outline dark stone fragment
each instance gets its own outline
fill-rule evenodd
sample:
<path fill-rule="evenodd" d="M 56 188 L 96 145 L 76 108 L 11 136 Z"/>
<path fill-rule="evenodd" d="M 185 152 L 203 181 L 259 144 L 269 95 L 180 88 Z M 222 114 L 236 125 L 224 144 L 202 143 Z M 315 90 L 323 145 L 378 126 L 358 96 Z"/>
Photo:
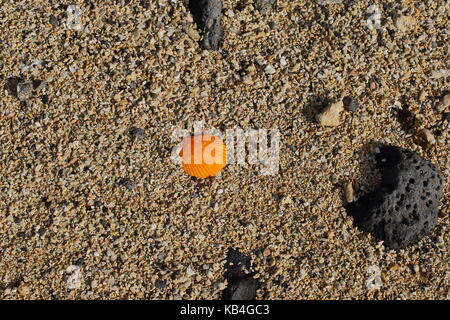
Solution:
<path fill-rule="evenodd" d="M 380 152 L 376 154 L 377 166 L 381 173 L 382 177 L 381 185 L 377 190 L 362 197 L 357 201 L 347 205 L 346 210 L 354 219 L 354 224 L 362 230 L 370 233 L 376 238 L 383 241 L 385 246 L 390 249 L 400 249 L 416 243 L 431 232 L 437 221 L 439 202 L 443 194 L 443 177 L 435 165 L 424 159 L 414 152 L 394 146 L 380 147 Z"/>
<path fill-rule="evenodd" d="M 257 281 L 254 279 L 250 277 L 242 279 L 239 281 L 235 282 L 230 286 L 229 287 L 229 300 L 251 300 L 255 299 L 257 287 Z"/>
<path fill-rule="evenodd" d="M 49 102 L 49 98 L 47 94 L 45 94 L 41 96 L 41 99 L 44 104 L 48 104 Z"/>
<path fill-rule="evenodd" d="M 443 116 L 443 120 L 450 123 L 450 112 L 446 112 L 448 113 L 444 113 Z"/>
<path fill-rule="evenodd" d="M 163 289 L 167 287 L 167 285 L 166 281 L 158 280 L 155 282 L 155 286 L 159 289 Z"/>
<path fill-rule="evenodd" d="M 222 295 L 223 300 L 253 300 L 256 296 L 256 291 L 259 285 L 257 280 L 253 278 L 254 273 L 246 274 L 245 269 L 250 269 L 250 258 L 235 249 L 230 248 L 228 252 L 225 277 L 228 281 L 228 285 L 223 292 Z"/>
<path fill-rule="evenodd" d="M 52 26 L 57 27 L 59 26 L 59 22 L 58 18 L 51 14 L 49 18 L 49 21 Z"/>
<path fill-rule="evenodd" d="M 223 36 L 223 30 L 220 16 L 222 8 L 222 4 L 220 0 L 189 0 L 189 10 L 191 11 L 194 20 L 201 32 L 203 37 L 200 43 L 201 47 L 206 50 L 218 50 Z"/>
<path fill-rule="evenodd" d="M 345 109 L 349 111 L 353 112 L 357 111 L 360 107 L 360 105 L 354 100 L 350 97 L 346 97 L 343 99 L 344 107 Z"/>
<path fill-rule="evenodd" d="M 127 178 L 120 178 L 117 183 L 122 186 L 126 187 L 129 190 L 133 190 L 136 186 L 136 184 L 131 180 Z"/>
<path fill-rule="evenodd" d="M 82 258 L 77 259 L 74 264 L 74 265 L 78 266 L 82 266 L 84 263 L 84 259 Z"/>
<path fill-rule="evenodd" d="M 275 2 L 275 0 L 254 0 L 254 7 L 263 15 L 270 11 Z"/>
<path fill-rule="evenodd" d="M 145 138 L 146 136 L 145 131 L 142 129 L 137 127 L 133 127 L 129 129 L 129 134 L 132 140 L 140 140 Z"/>
<path fill-rule="evenodd" d="M 243 226 L 243 227 L 247 227 L 251 224 L 247 221 L 245 220 L 240 219 L 242 220 L 238 220 L 239 224 Z"/>
<path fill-rule="evenodd" d="M 108 228 L 109 228 L 109 222 L 103 219 L 100 219 L 99 222 L 105 229 Z"/>

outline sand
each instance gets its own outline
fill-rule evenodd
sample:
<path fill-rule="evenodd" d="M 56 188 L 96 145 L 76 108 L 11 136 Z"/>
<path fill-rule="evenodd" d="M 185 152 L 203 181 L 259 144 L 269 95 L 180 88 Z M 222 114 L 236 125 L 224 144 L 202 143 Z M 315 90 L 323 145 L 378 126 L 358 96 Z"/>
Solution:
<path fill-rule="evenodd" d="M 202 51 L 198 44 L 199 34 L 185 3 L 180 0 L 89 1 L 3 1 L 0 8 L 0 269 L 0 299 L 219 299 L 227 284 L 224 276 L 227 251 L 231 246 L 252 257 L 252 270 L 260 283 L 256 299 L 450 299 L 449 272 L 449 183 L 445 184 L 438 223 L 432 235 L 400 252 L 386 250 L 381 242 L 355 228 L 344 208 L 350 181 L 356 198 L 376 188 L 380 176 L 375 169 L 374 148 L 385 143 L 411 149 L 438 166 L 448 180 L 450 170 L 448 109 L 436 108 L 449 89 L 449 55 L 448 2 L 443 0 L 399 1 L 294 1 L 280 0 L 257 11 L 252 0 L 224 0 L 222 19 L 225 35 L 220 51 Z M 200 180 L 188 176 L 170 157 L 172 149 L 178 142 L 170 139 L 174 128 L 189 128 L 198 120 L 221 131 L 230 128 L 277 129 L 281 136 L 279 174 L 262 176 L 257 165 L 229 165 L 215 178 Z M 319 126 L 315 117 L 330 103 L 350 96 L 361 106 L 355 111 L 344 110 L 336 127 Z M 427 149 L 415 143 L 415 131 L 428 128 L 436 141 Z M 81 10 L 80 21 L 67 21 L 68 5 L 77 5 Z M 19 95 L 13 93 L 17 82 L 23 84 Z"/>

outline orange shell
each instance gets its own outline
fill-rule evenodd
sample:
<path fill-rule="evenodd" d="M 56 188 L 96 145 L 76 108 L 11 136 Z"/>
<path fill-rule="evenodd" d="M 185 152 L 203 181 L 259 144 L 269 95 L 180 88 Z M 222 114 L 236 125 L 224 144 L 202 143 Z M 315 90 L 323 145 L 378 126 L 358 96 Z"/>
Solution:
<path fill-rule="evenodd" d="M 182 157 L 182 166 L 185 172 L 190 175 L 199 178 L 205 178 L 213 176 L 220 172 L 222 168 L 226 165 L 226 146 L 219 137 L 211 135 L 204 134 L 202 135 L 190 136 L 183 139 L 182 148 L 179 155 Z"/>

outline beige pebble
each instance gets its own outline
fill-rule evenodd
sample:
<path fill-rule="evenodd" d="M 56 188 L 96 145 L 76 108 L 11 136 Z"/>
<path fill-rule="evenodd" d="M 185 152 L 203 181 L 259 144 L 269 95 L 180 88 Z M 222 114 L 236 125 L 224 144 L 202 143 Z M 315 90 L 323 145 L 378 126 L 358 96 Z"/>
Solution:
<path fill-rule="evenodd" d="M 189 37 L 195 41 L 199 41 L 201 38 L 197 30 L 191 27 L 192 28 L 186 28 L 186 32 L 189 36 Z"/>
<path fill-rule="evenodd" d="M 450 107 L 450 94 L 447 94 L 441 99 L 437 106 L 437 110 L 440 112 L 447 112 L 449 107 Z"/>
<path fill-rule="evenodd" d="M 419 100 L 420 102 L 424 102 L 426 99 L 428 94 L 427 93 L 425 90 L 422 90 L 419 96 Z"/>
<path fill-rule="evenodd" d="M 251 76 L 250 75 L 246 75 L 242 77 L 242 82 L 246 84 L 253 84 L 253 80 Z"/>
<path fill-rule="evenodd" d="M 346 184 L 345 189 L 345 199 L 347 203 L 350 203 L 354 201 L 354 190 L 353 185 L 351 181 L 350 181 Z"/>
<path fill-rule="evenodd" d="M 24 297 L 29 295 L 30 291 L 30 289 L 27 285 L 23 284 L 18 288 L 18 292 L 21 296 L 25 296 Z"/>
<path fill-rule="evenodd" d="M 329 105 L 321 114 L 317 115 L 317 120 L 320 125 L 325 126 L 336 126 L 340 124 L 340 113 L 344 110 L 344 106 L 342 101 L 338 101 Z"/>
<path fill-rule="evenodd" d="M 411 16 L 399 16 L 395 21 L 395 27 L 401 32 L 405 32 L 410 30 L 413 29 L 416 23 L 415 18 Z"/>
<path fill-rule="evenodd" d="M 276 72 L 275 68 L 270 64 L 269 64 L 265 67 L 264 71 L 268 74 L 275 74 Z"/>

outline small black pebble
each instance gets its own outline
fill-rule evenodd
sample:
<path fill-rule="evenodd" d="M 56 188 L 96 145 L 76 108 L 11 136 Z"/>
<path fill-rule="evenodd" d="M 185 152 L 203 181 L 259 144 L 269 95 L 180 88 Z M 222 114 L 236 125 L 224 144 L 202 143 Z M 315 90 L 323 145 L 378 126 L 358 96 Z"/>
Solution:
<path fill-rule="evenodd" d="M 251 224 L 247 221 L 243 220 L 238 220 L 239 224 L 243 226 L 243 227 L 247 227 Z"/>
<path fill-rule="evenodd" d="M 120 178 L 117 183 L 122 186 L 126 187 L 129 190 L 133 190 L 136 186 L 136 184 L 131 180 L 127 178 Z"/>
<path fill-rule="evenodd" d="M 49 21 L 51 25 L 53 25 L 55 27 L 59 26 L 59 22 L 57 18 L 53 15 L 50 15 Z"/>
<path fill-rule="evenodd" d="M 132 140 L 140 140 L 145 138 L 146 136 L 145 131 L 142 129 L 137 127 L 133 127 L 129 129 L 129 134 Z"/>
<path fill-rule="evenodd" d="M 450 112 L 446 112 L 448 113 L 444 113 L 443 116 L 443 120 L 450 123 Z"/>
<path fill-rule="evenodd" d="M 274 5 L 275 0 L 254 0 L 254 6 L 260 13 L 264 15 L 265 14 L 272 9 L 273 3 Z"/>
<path fill-rule="evenodd" d="M 353 112 L 357 111 L 360 107 L 360 105 L 355 101 L 351 98 L 350 97 L 346 97 L 343 99 L 344 107 L 345 109 L 349 111 Z"/>
<path fill-rule="evenodd" d="M 155 282 L 155 286 L 159 289 L 163 289 L 167 287 L 167 285 L 166 281 L 159 280 Z"/>
<path fill-rule="evenodd" d="M 49 99 L 48 95 L 43 95 L 41 96 L 41 100 L 44 104 L 48 104 L 49 100 Z"/>

